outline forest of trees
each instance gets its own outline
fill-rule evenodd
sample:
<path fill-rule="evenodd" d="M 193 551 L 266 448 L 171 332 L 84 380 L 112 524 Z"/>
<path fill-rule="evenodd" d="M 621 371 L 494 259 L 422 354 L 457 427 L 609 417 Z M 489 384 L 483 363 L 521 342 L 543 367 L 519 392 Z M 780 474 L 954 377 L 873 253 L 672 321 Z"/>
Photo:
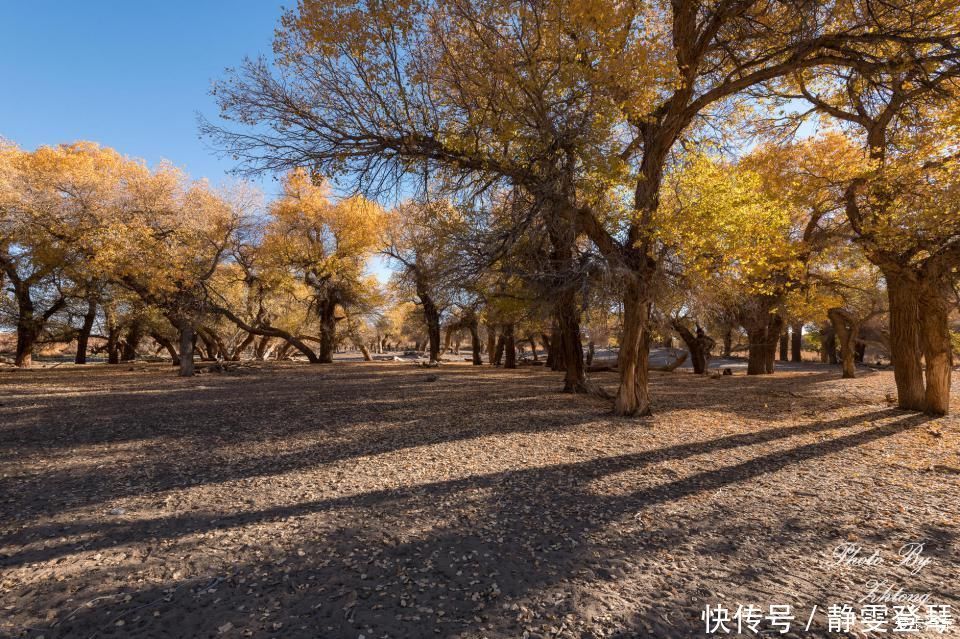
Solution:
<path fill-rule="evenodd" d="M 12 364 L 29 367 L 34 353 L 55 343 L 75 345 L 78 365 L 95 349 L 113 364 L 147 354 L 166 353 L 188 377 L 196 361 L 304 357 L 312 363 L 330 363 L 336 350 L 423 350 L 432 362 L 462 349 L 475 365 L 517 366 L 518 351 L 562 373 L 565 392 L 607 393 L 589 379 L 595 350 L 613 348 L 620 382 L 612 406 L 618 415 L 649 414 L 648 355 L 652 346 L 678 335 L 697 373 L 707 373 L 709 355 L 745 352 L 749 374 L 773 374 L 776 361 L 816 350 L 851 378 L 869 346 L 892 359 L 900 407 L 939 415 L 948 412 L 960 270 L 960 3 L 938 0 L 905 3 L 720 0 L 711 3 L 487 0 L 352 2 L 303 1 L 283 18 L 272 60 L 248 60 L 214 86 L 223 118 L 201 124 L 204 136 L 237 159 L 240 170 L 280 175 L 280 195 L 270 202 L 244 182 L 218 189 L 167 164 L 155 167 L 89 141 L 26 150 L 6 141 L 0 147 L 0 326 L 14 337 Z M 371 260 L 380 257 L 394 268 L 386 285 L 371 274 Z"/>

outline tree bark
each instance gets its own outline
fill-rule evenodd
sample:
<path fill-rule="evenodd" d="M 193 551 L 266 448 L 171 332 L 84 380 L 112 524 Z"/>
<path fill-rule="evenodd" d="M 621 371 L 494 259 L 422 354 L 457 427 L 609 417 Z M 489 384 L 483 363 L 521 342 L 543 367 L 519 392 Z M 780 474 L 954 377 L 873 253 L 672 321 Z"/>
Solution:
<path fill-rule="evenodd" d="M 925 364 L 925 412 L 934 415 L 945 415 L 949 413 L 951 379 L 953 364 L 953 356 L 949 320 L 950 306 L 948 302 L 950 290 L 940 290 L 939 282 L 934 282 L 921 287 L 919 299 L 920 342 Z"/>
<path fill-rule="evenodd" d="M 733 329 L 729 327 L 725 332 L 723 338 L 723 357 L 730 357 L 732 354 L 732 349 Z"/>
<path fill-rule="evenodd" d="M 836 337 L 840 344 L 842 378 L 852 379 L 856 377 L 855 370 L 855 344 L 859 330 L 858 324 L 851 314 L 840 308 L 832 308 L 828 312 Z"/>
<path fill-rule="evenodd" d="M 898 395 L 898 406 L 903 409 L 921 411 L 925 410 L 926 402 L 923 374 L 921 362 L 919 298 L 916 282 L 909 278 L 885 271 L 890 311 L 890 339 L 891 355 Z"/>
<path fill-rule="evenodd" d="M 179 366 L 180 362 L 179 355 L 173 343 L 165 337 L 157 333 L 153 333 L 152 336 L 154 340 L 159 345 L 168 352 L 171 357 L 172 363 L 175 366 Z"/>
<path fill-rule="evenodd" d="M 320 336 L 319 351 L 317 355 L 319 363 L 332 363 L 336 337 L 336 304 L 331 301 L 326 301 L 321 305 L 320 322 Z"/>
<path fill-rule="evenodd" d="M 138 347 L 143 337 L 143 324 L 142 320 L 138 318 L 134 318 L 127 331 L 125 340 L 122 346 L 121 361 L 132 361 L 136 359 Z"/>
<path fill-rule="evenodd" d="M 495 353 L 497 345 L 497 337 L 495 327 L 492 325 L 487 325 L 487 350 L 488 364 L 492 365 L 496 365 L 496 357 Z"/>
<path fill-rule="evenodd" d="M 481 353 L 481 349 L 482 343 L 480 337 L 478 323 L 476 319 L 474 319 L 467 324 L 471 335 L 472 359 L 472 365 L 479 366 L 483 364 Z"/>
<path fill-rule="evenodd" d="M 517 367 L 516 358 L 517 354 L 516 347 L 514 325 L 513 323 L 504 324 L 503 332 L 504 368 L 509 369 L 514 369 Z"/>
<path fill-rule="evenodd" d="M 90 334 L 95 320 L 98 306 L 96 300 L 90 299 L 88 302 L 88 309 L 84 317 L 83 323 L 78 333 L 77 340 L 77 348 L 75 358 L 75 364 L 82 365 L 86 364 L 87 360 L 86 358 Z"/>
<path fill-rule="evenodd" d="M 624 416 L 644 416 L 652 414 L 648 385 L 649 334 L 648 327 L 650 304 L 641 294 L 642 284 L 637 274 L 631 274 L 624 289 L 624 309 L 623 332 L 619 355 L 620 383 L 614 404 L 614 414 Z"/>
<path fill-rule="evenodd" d="M 559 332 L 563 367 L 565 374 L 563 392 L 567 393 L 586 392 L 585 377 L 579 320 L 579 311 L 577 307 L 575 293 L 571 292 L 563 292 L 555 308 L 555 313 Z"/>
<path fill-rule="evenodd" d="M 779 354 L 779 358 L 781 362 L 785 362 L 789 361 L 789 337 L 787 329 L 785 327 L 781 332 L 779 344 L 780 353 Z"/>
<path fill-rule="evenodd" d="M 800 321 L 792 325 L 791 330 L 791 361 L 797 363 L 802 362 L 802 329 L 803 325 Z"/>
<path fill-rule="evenodd" d="M 761 309 L 756 316 L 749 317 L 744 326 L 748 333 L 749 344 L 748 349 L 748 375 L 772 374 L 775 369 L 776 351 L 783 325 L 783 318 L 775 313 L 765 312 Z"/>
<path fill-rule="evenodd" d="M 502 364 L 505 345 L 505 337 L 502 332 L 497 338 L 496 343 L 494 357 L 492 362 L 494 366 L 499 366 Z"/>
<path fill-rule="evenodd" d="M 439 361 L 440 357 L 441 343 L 440 312 L 429 294 L 421 291 L 418 294 L 421 300 L 428 331 L 429 345 L 429 360 L 432 362 Z"/>
<path fill-rule="evenodd" d="M 194 374 L 194 344 L 195 330 L 192 322 L 184 319 L 179 321 L 177 326 L 179 333 L 179 376 L 184 377 L 192 377 Z"/>
<path fill-rule="evenodd" d="M 687 347 L 695 374 L 706 374 L 709 356 L 709 352 L 715 343 L 713 339 L 707 336 L 701 327 L 698 326 L 696 335 L 689 330 L 680 320 L 674 320 L 671 323 L 682 339 Z"/>

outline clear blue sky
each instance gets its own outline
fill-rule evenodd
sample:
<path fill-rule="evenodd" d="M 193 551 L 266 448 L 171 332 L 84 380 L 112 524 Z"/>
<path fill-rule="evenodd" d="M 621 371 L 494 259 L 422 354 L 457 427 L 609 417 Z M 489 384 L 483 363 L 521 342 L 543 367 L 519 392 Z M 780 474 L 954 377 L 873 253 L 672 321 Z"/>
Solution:
<path fill-rule="evenodd" d="M 198 137 L 196 119 L 198 112 L 213 120 L 218 112 L 209 92 L 211 81 L 222 76 L 225 68 L 238 65 L 244 56 L 270 55 L 273 33 L 284 6 L 290 6 L 294 0 L 167 0 L 163 2 L 134 2 L 119 0 L 0 0 L 0 135 L 26 148 L 84 139 L 96 141 L 153 164 L 165 158 L 186 169 L 194 178 L 205 177 L 218 184 L 233 165 L 229 157 L 219 161 Z M 268 191 L 275 190 L 269 179 L 263 182 Z"/>
<path fill-rule="evenodd" d="M 292 7 L 296 0 L 168 0 L 161 2 L 110 0 L 0 0 L 0 135 L 26 148 L 83 140 L 96 141 L 129 156 L 145 159 L 151 166 L 166 158 L 196 178 L 206 177 L 215 184 L 231 178 L 226 173 L 235 166 L 230 158 L 219 159 L 197 134 L 197 114 L 216 120 L 218 110 L 209 92 L 211 82 L 223 76 L 225 68 L 238 65 L 245 56 L 271 55 L 273 33 L 285 7 Z M 269 198 L 277 193 L 277 183 L 268 176 L 258 182 Z M 379 258 L 370 266 L 382 281 L 390 272 Z"/>

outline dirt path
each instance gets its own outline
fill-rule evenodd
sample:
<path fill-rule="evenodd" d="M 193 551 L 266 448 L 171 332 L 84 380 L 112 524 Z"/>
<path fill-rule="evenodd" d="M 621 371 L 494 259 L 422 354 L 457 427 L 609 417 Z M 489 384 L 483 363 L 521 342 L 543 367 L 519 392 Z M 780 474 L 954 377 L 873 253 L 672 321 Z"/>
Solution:
<path fill-rule="evenodd" d="M 559 394 L 556 375 L 540 370 L 501 371 L 455 364 L 424 372 L 407 364 L 274 365 L 180 380 L 165 366 L 65 368 L 0 374 L 0 636 L 91 637 L 704 637 L 703 606 L 792 604 L 799 620 L 785 637 L 825 637 L 826 605 L 859 603 L 873 580 L 885 580 L 960 611 L 960 425 L 955 418 L 933 420 L 889 408 L 893 376 L 883 372 L 850 382 L 830 373 L 785 373 L 766 378 L 699 379 L 686 372 L 654 376 L 657 416 L 642 420 L 613 418 L 602 401 Z M 884 558 L 881 566 L 837 566 L 831 553 L 844 542 Z M 896 551 L 907 542 L 923 542 L 928 564 L 915 573 L 896 565 Z M 821 607 L 810 632 L 801 631 L 814 604 Z M 902 636 L 942 636 L 930 631 Z"/>

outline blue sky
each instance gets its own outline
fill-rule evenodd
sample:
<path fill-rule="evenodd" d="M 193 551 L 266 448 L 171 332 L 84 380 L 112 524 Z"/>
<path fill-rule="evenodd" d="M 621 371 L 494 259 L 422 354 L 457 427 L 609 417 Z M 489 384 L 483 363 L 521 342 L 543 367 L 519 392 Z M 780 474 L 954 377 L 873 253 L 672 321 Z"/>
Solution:
<path fill-rule="evenodd" d="M 222 76 L 225 68 L 239 63 L 243 57 L 270 53 L 273 33 L 284 4 L 276 0 L 176 0 L 154 3 L 113 0 L 80 2 L 40 0 L 30 2 L 0 1 L 0 83 L 4 96 L 0 101 L 0 134 L 26 148 L 84 139 L 108 145 L 127 155 L 143 158 L 153 164 L 165 158 L 184 168 L 194 177 L 206 177 L 215 183 L 223 181 L 233 164 L 229 158 L 217 159 L 197 134 L 197 113 L 214 118 L 218 112 L 209 91 L 211 81 Z M 263 185 L 271 190 L 269 179 Z"/>
<path fill-rule="evenodd" d="M 198 113 L 215 120 L 218 110 L 209 92 L 212 81 L 223 76 L 225 68 L 238 65 L 245 56 L 270 55 L 274 30 L 285 7 L 293 6 L 295 0 L 172 0 L 157 2 L 109 0 L 34 0 L 30 1 L 0 0 L 0 135 L 26 148 L 79 140 L 93 140 L 153 165 L 166 158 L 196 178 L 206 177 L 215 184 L 231 179 L 227 172 L 235 166 L 231 158 L 218 158 L 196 132 Z M 269 175 L 258 182 L 269 198 L 279 190 Z M 381 260 L 376 260 L 373 269 L 382 280 L 389 274 Z"/>

